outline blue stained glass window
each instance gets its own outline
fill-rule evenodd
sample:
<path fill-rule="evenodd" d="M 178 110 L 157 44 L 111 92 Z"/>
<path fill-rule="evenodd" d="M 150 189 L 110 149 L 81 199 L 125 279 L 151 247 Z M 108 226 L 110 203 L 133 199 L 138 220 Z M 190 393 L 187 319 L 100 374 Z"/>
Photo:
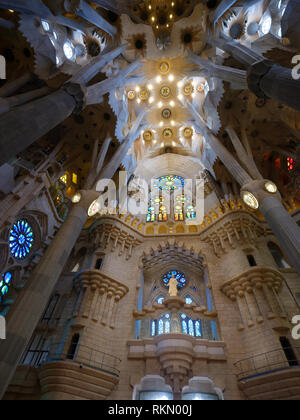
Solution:
<path fill-rule="evenodd" d="M 192 304 L 193 303 L 193 299 L 190 297 L 186 297 L 186 304 Z"/>
<path fill-rule="evenodd" d="M 186 284 L 186 279 L 184 274 L 178 271 L 170 271 L 170 272 L 166 274 L 163 278 L 163 282 L 166 287 L 168 287 L 169 281 L 172 277 L 173 276 L 176 278 L 179 284 L 178 283 L 178 288 L 183 288 Z"/>
<path fill-rule="evenodd" d="M 193 336 L 195 335 L 194 332 L 194 324 L 193 320 L 190 319 L 188 324 L 189 328 L 189 335 Z"/>
<path fill-rule="evenodd" d="M 161 319 L 160 318 L 158 325 L 158 333 L 159 335 L 164 334 L 164 321 Z"/>
<path fill-rule="evenodd" d="M 29 254 L 33 245 L 34 241 L 34 236 L 33 231 L 30 225 L 24 220 L 20 220 L 15 224 L 10 231 L 9 236 L 9 243 L 10 251 L 14 258 L 18 259 L 22 259 L 26 258 Z"/>
<path fill-rule="evenodd" d="M 156 334 L 156 322 L 153 320 L 152 319 L 151 326 L 151 336 L 155 336 Z"/>
<path fill-rule="evenodd" d="M 196 320 L 198 321 L 195 321 L 195 325 L 196 337 L 202 337 L 202 334 L 201 325 L 200 321 Z"/>
<path fill-rule="evenodd" d="M 171 317 L 169 313 L 162 315 L 158 321 L 152 320 L 151 323 L 151 335 L 152 337 L 156 335 L 169 334 L 171 331 L 171 323 L 170 321 Z M 157 324 L 157 328 L 156 330 L 156 326 Z"/>
<path fill-rule="evenodd" d="M 185 314 L 181 314 L 181 318 L 182 332 L 183 334 L 187 334 L 194 337 L 196 336 L 198 338 L 202 338 L 202 330 L 201 321 L 199 320 L 194 321 Z"/>
<path fill-rule="evenodd" d="M 11 283 L 12 279 L 12 275 L 9 271 L 1 276 L 0 285 L 0 304 L 3 300 L 3 299 L 8 292 L 9 291 L 9 287 Z"/>
<path fill-rule="evenodd" d="M 162 304 L 165 298 L 163 297 L 159 297 L 157 300 L 157 302 L 158 304 Z"/>
<path fill-rule="evenodd" d="M 166 334 L 170 333 L 171 329 L 170 328 L 170 321 L 169 320 L 165 322 L 165 332 Z"/>
<path fill-rule="evenodd" d="M 182 322 L 182 330 L 183 334 L 188 334 L 188 330 L 187 323 L 185 319 L 183 319 Z"/>

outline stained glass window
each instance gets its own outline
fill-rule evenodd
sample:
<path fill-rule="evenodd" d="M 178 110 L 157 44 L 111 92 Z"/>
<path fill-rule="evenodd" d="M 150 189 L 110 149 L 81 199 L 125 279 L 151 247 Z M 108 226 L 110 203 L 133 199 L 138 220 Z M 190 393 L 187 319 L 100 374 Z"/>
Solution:
<path fill-rule="evenodd" d="M 178 283 L 178 288 L 183 288 L 186 284 L 186 279 L 184 274 L 176 270 L 167 273 L 163 278 L 163 282 L 166 287 L 168 287 L 168 286 L 170 279 L 174 276 L 177 280 L 179 284 Z"/>
<path fill-rule="evenodd" d="M 164 334 L 164 323 L 163 319 L 160 319 L 158 323 L 158 335 Z"/>
<path fill-rule="evenodd" d="M 157 179 L 154 184 L 154 187 L 162 191 L 176 191 L 180 189 L 183 189 L 185 183 L 184 178 L 174 175 L 167 175 L 169 176 L 164 176 Z"/>
<path fill-rule="evenodd" d="M 9 243 L 10 251 L 14 258 L 18 259 L 22 259 L 26 258 L 29 254 L 33 245 L 34 241 L 34 236 L 33 231 L 30 225 L 24 220 L 20 220 L 15 224 L 10 231 L 9 238 Z"/>
<path fill-rule="evenodd" d="M 156 220 L 155 208 L 156 207 L 150 206 L 148 210 L 147 218 L 147 222 L 155 222 Z"/>
<path fill-rule="evenodd" d="M 196 213 L 193 205 L 188 205 L 187 208 L 186 215 L 187 219 L 191 220 L 192 219 L 196 219 Z"/>
<path fill-rule="evenodd" d="M 187 316 L 184 314 L 181 315 L 182 321 L 182 333 L 184 334 L 188 334 L 188 329 L 187 322 L 186 318 L 187 320 Z"/>
<path fill-rule="evenodd" d="M 295 165 L 295 161 L 294 159 L 289 157 L 288 159 L 287 157 L 287 166 L 289 171 L 292 171 L 294 169 Z"/>
<path fill-rule="evenodd" d="M 201 324 L 199 320 L 195 321 L 195 327 L 196 337 L 202 337 L 202 335 Z"/>
<path fill-rule="evenodd" d="M 1 276 L 0 285 L 0 304 L 3 300 L 3 299 L 8 292 L 10 286 L 12 281 L 12 274 L 11 272 L 7 272 Z"/>
<path fill-rule="evenodd" d="M 174 217 L 175 221 L 184 221 L 184 214 L 185 196 L 183 195 L 178 195 L 175 200 Z"/>
<path fill-rule="evenodd" d="M 151 336 L 155 336 L 156 334 L 156 324 L 155 320 L 152 320 L 151 323 Z"/>
<path fill-rule="evenodd" d="M 69 175 L 65 174 L 60 178 L 61 182 L 63 182 L 66 186 L 68 183 L 68 176 Z"/>
<path fill-rule="evenodd" d="M 158 322 L 154 320 L 151 321 L 151 335 L 152 337 L 156 335 L 169 334 L 171 331 L 170 313 L 169 315 L 168 313 L 164 315 L 158 320 Z"/>
<path fill-rule="evenodd" d="M 202 330 L 201 321 L 199 320 L 194 321 L 185 314 L 181 314 L 182 333 L 188 335 L 199 338 L 203 337 L 202 336 Z"/>
<path fill-rule="evenodd" d="M 150 205 L 148 211 L 147 218 L 147 222 L 154 222 L 157 220 L 160 222 L 164 222 L 168 221 L 168 209 L 166 205 L 164 203 L 164 197 L 158 196 L 157 196 L 152 199 L 151 198 Z"/>
<path fill-rule="evenodd" d="M 160 297 L 155 301 L 159 304 L 162 304 L 165 298 L 164 297 Z"/>
<path fill-rule="evenodd" d="M 193 320 L 190 319 L 188 324 L 189 330 L 189 335 L 193 336 L 195 335 L 194 330 L 194 324 Z"/>
<path fill-rule="evenodd" d="M 165 332 L 166 334 L 170 333 L 170 322 L 168 319 L 165 323 Z"/>
<path fill-rule="evenodd" d="M 186 304 L 188 304 L 188 305 L 193 303 L 193 299 L 190 297 L 186 297 Z"/>

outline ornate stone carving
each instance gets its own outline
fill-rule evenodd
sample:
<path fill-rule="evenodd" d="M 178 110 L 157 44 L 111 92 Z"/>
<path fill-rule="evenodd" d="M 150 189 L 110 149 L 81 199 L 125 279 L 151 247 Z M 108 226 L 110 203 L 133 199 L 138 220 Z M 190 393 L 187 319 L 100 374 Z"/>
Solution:
<path fill-rule="evenodd" d="M 242 330 L 247 326 L 252 327 L 257 323 L 263 323 L 266 319 L 271 320 L 277 318 L 281 319 L 279 325 L 287 327 L 288 323 L 285 321 L 287 317 L 283 304 L 278 293 L 281 289 L 284 282 L 284 278 L 282 274 L 276 270 L 265 267 L 255 267 L 243 273 L 224 283 L 220 290 L 229 298 L 237 303 L 241 318 L 241 324 L 238 329 Z"/>
<path fill-rule="evenodd" d="M 80 297 L 78 305 L 74 315 L 77 318 L 81 318 L 90 319 L 96 322 L 100 322 L 104 325 L 106 325 L 113 329 L 115 325 L 118 303 L 129 291 L 128 287 L 107 275 L 103 272 L 98 270 L 87 270 L 77 275 L 74 280 L 75 287 L 80 293 Z"/>

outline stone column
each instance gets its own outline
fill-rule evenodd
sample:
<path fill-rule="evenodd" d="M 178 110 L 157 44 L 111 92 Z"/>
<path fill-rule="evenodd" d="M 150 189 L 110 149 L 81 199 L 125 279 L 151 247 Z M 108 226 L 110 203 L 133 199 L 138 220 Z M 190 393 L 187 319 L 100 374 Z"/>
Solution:
<path fill-rule="evenodd" d="M 81 200 L 78 204 L 74 205 L 65 222 L 60 230 L 45 253 L 41 261 L 34 271 L 26 289 L 19 297 L 9 314 L 7 329 L 7 339 L 0 347 L 0 399 L 2 398 L 19 362 L 22 355 L 42 315 L 44 309 L 74 246 L 87 220 L 89 207 L 100 195 L 94 191 L 81 191 Z M 128 147 L 119 146 L 122 152 L 118 150 L 112 159 L 113 164 L 107 166 L 106 175 L 110 180 L 126 155 Z M 131 135 L 130 141 L 134 141 L 137 137 L 136 132 L 140 129 L 140 120 L 137 118 L 137 126 L 135 131 Z"/>
<path fill-rule="evenodd" d="M 300 103 L 299 99 L 300 95 L 300 85 L 299 81 L 292 78 L 292 70 L 276 64 L 268 60 L 264 59 L 250 66 L 248 70 L 248 83 L 249 89 L 259 97 L 267 97 L 272 98 L 296 110 L 300 110 Z"/>
<path fill-rule="evenodd" d="M 38 323 L 50 296 L 82 229 L 87 219 L 87 211 L 91 203 L 99 195 L 95 192 L 91 191 L 82 191 L 82 201 L 78 204 L 74 205 L 66 220 L 45 253 L 40 263 L 33 272 L 24 292 L 18 298 L 7 319 L 7 339 L 0 344 L 0 398 L 2 398 L 19 362 L 22 355 Z"/>
<path fill-rule="evenodd" d="M 141 269 L 140 274 L 140 283 L 138 297 L 137 309 L 138 311 L 142 311 L 143 309 L 144 289 L 144 276 L 143 269 Z M 135 339 L 140 339 L 141 337 L 141 328 L 142 322 L 141 320 L 137 320 L 135 326 Z"/>
<path fill-rule="evenodd" d="M 38 89 L 22 94 L 19 95 L 6 98 L 0 98 L 0 114 L 4 114 L 2 113 L 8 112 L 15 107 L 21 105 L 48 94 L 49 93 L 49 89 L 47 86 L 40 89 Z"/>
<path fill-rule="evenodd" d="M 296 222 L 295 222 L 282 205 L 279 193 L 271 194 L 265 189 L 266 179 L 261 181 L 254 181 L 246 185 L 242 189 L 242 191 L 249 191 L 255 196 L 259 203 L 259 210 L 263 215 L 279 241 L 283 250 L 300 276 L 300 229 Z"/>
<path fill-rule="evenodd" d="M 208 43 L 217 47 L 228 53 L 247 68 L 248 74 L 247 80 L 249 89 L 259 97 L 268 97 L 273 98 L 297 110 L 300 110 L 299 96 L 300 96 L 300 85 L 298 80 L 293 79 L 292 74 L 292 69 L 283 67 L 267 59 L 262 55 L 256 52 L 252 49 L 235 41 L 228 38 L 224 39 L 211 37 L 208 38 Z"/>
<path fill-rule="evenodd" d="M 79 85 L 70 84 L 61 89 L 47 96 L 19 107 L 5 114 L 0 117 L 0 165 L 4 164 L 16 155 L 24 150 L 37 140 L 71 115 L 75 111 L 77 106 L 80 108 L 80 101 L 83 105 L 84 94 Z"/>
<path fill-rule="evenodd" d="M 1 89 L 0 87 L 0 97 L 6 97 L 14 94 L 15 93 L 22 87 L 32 80 L 33 76 L 30 72 L 28 72 L 24 74 L 24 75 L 17 79 L 11 82 L 7 82 Z"/>
<path fill-rule="evenodd" d="M 100 15 L 94 8 L 84 1 L 80 2 L 79 6 L 77 1 L 75 7 L 73 1 L 68 0 L 64 2 L 65 8 L 68 13 L 76 14 L 82 18 L 86 20 L 102 30 L 108 33 L 112 37 L 116 35 L 117 31 L 116 27 L 113 26 Z"/>

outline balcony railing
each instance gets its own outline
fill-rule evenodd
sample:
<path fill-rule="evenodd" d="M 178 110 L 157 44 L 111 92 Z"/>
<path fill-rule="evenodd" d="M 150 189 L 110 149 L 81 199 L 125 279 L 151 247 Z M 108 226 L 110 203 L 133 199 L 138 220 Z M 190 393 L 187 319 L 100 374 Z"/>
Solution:
<path fill-rule="evenodd" d="M 253 356 L 253 357 L 242 360 L 234 364 L 238 371 L 237 375 L 239 380 L 249 379 L 253 377 L 259 376 L 289 368 L 300 366 L 300 347 L 295 348 L 291 348 L 279 349 L 265 353 Z"/>
<path fill-rule="evenodd" d="M 23 360 L 22 364 L 27 366 L 38 367 L 49 362 L 58 361 L 71 361 L 79 365 L 96 369 L 113 375 L 119 377 L 120 373 L 119 368 L 121 360 L 113 355 L 102 352 L 83 345 L 79 345 L 78 350 L 75 354 L 70 354 L 59 351 L 60 344 L 53 344 L 47 351 L 35 350 L 29 350 Z"/>

